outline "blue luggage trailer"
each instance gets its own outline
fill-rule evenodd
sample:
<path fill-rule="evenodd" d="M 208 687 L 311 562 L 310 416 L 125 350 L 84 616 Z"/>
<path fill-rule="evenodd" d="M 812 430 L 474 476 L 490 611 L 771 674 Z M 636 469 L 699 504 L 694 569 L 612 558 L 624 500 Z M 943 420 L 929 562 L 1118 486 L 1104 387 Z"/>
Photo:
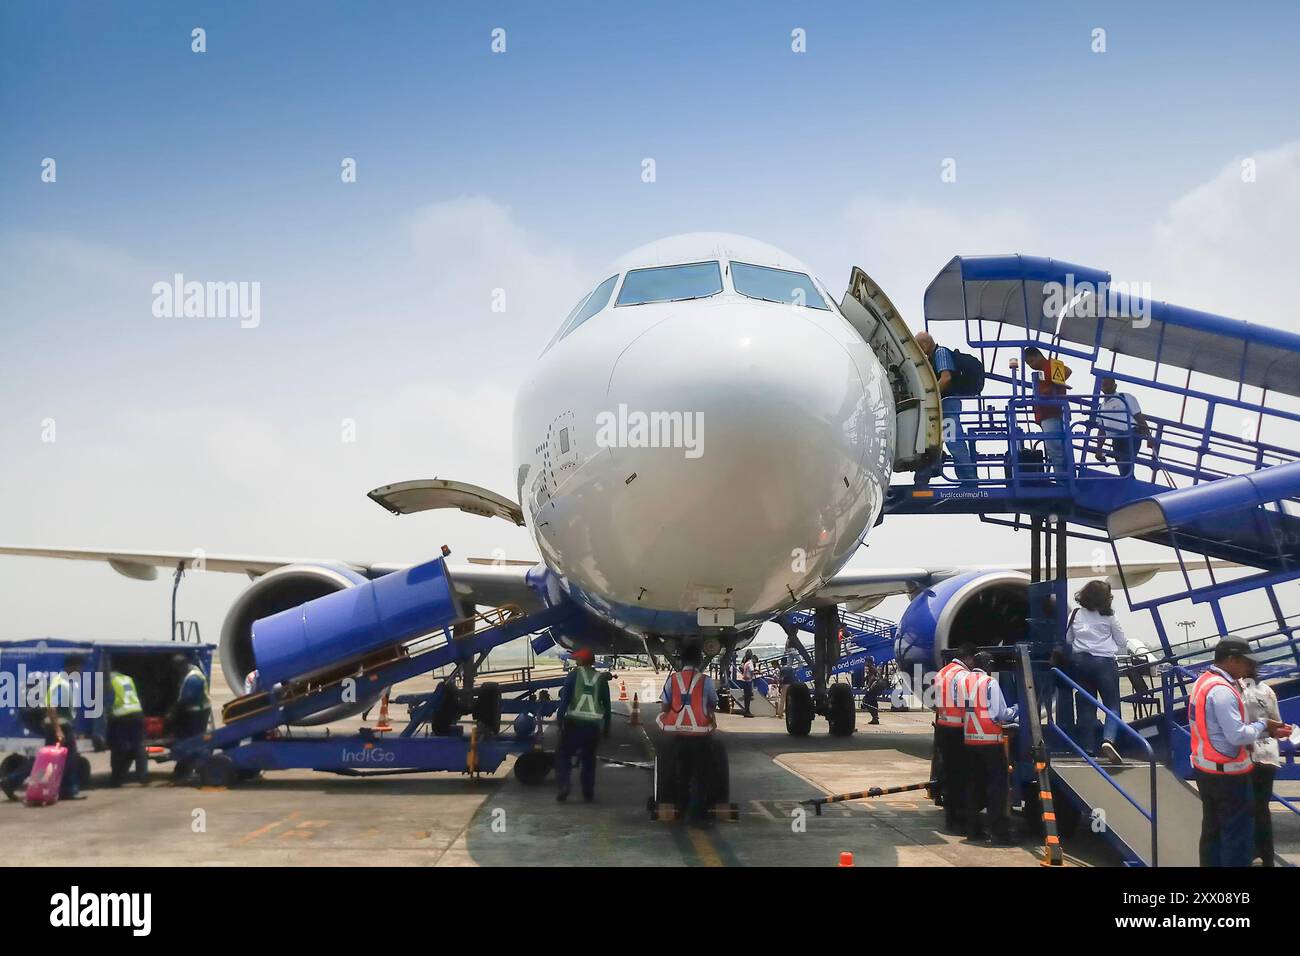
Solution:
<path fill-rule="evenodd" d="M 172 666 L 172 658 L 179 654 L 198 664 L 209 679 L 214 645 L 165 642 L 110 642 L 76 641 L 51 638 L 0 643 L 0 753 L 6 754 L 0 762 L 0 773 L 8 774 L 29 763 L 44 742 L 44 729 L 38 720 L 24 720 L 24 702 L 41 705 L 48 675 L 62 670 L 65 657 L 78 654 L 84 660 L 78 707 L 74 707 L 74 728 L 81 753 L 106 749 L 109 674 L 115 670 L 133 677 L 146 717 L 163 718 L 178 694 L 180 677 Z M 88 782 L 89 764 L 83 754 L 78 769 L 84 785 Z"/>
<path fill-rule="evenodd" d="M 453 683 L 455 675 L 480 660 L 494 648 L 561 623 L 577 612 L 568 604 L 526 615 L 516 609 L 497 609 L 470 617 L 462 612 L 442 557 L 260 619 L 253 626 L 253 648 L 264 688 L 230 702 L 223 710 L 224 726 L 173 744 L 172 757 L 197 769 L 200 785 L 227 787 L 267 770 L 308 769 L 354 777 L 447 771 L 475 774 L 495 771 L 509 754 L 519 754 L 514 773 L 525 783 L 539 783 L 553 766 L 553 756 L 539 749 L 542 720 L 554 712 L 559 703 L 538 699 L 541 687 L 558 685 L 561 680 L 479 684 L 469 710 L 475 722 L 469 729 L 459 723 L 467 703 L 465 693 Z M 404 727 L 385 733 L 369 727 L 350 734 L 305 730 L 298 726 L 331 719 L 378 700 L 389 687 L 448 666 L 454 673 L 431 692 L 397 697 L 395 702 L 409 706 L 410 719 Z M 517 713 L 509 732 L 501 733 L 501 714 Z"/>

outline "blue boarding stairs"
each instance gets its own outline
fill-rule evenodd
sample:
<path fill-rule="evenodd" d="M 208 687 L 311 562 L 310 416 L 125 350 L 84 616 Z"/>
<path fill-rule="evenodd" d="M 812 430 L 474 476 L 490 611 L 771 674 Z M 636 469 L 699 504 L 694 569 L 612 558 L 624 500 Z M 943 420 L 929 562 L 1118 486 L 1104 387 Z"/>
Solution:
<path fill-rule="evenodd" d="M 1064 573 L 1066 537 L 1109 547 L 1133 612 L 1149 612 L 1162 647 L 1128 663 L 1122 676 L 1134 689 L 1123 701 L 1121 748 L 1129 762 L 1123 769 L 1103 767 L 1079 741 L 1088 731 L 1046 720 L 1041 730 L 1061 820 L 1079 811 L 1108 821 L 1103 831 L 1132 865 L 1196 864 L 1194 834 L 1199 828 L 1199 801 L 1187 780 L 1186 695 L 1221 635 L 1243 636 L 1257 648 L 1286 720 L 1300 719 L 1300 587 L 1300 336 L 1128 294 L 1106 272 L 1051 259 L 1020 256 L 954 257 L 934 279 L 925 294 L 926 327 L 938 342 L 978 354 L 986 379 L 982 394 L 963 398 L 956 417 L 974 468 L 961 479 L 949 457 L 926 484 L 895 484 L 887 497 L 885 514 L 973 514 L 988 523 L 1032 531 L 1035 551 L 1027 630 L 1034 682 L 1106 713 L 1097 700 L 1048 659 L 1064 630 L 1070 594 Z M 1126 575 L 1118 544 L 1133 539 L 1170 548 L 1182 572 L 1182 583 L 1160 597 L 1137 599 L 1131 592 L 1151 575 Z M 1143 422 L 1125 415 L 1133 456 L 1119 461 L 1120 444 L 1102 431 L 1106 378 L 1140 402 Z M 1046 394 L 1020 355 L 1030 345 L 1072 367 L 1065 394 Z M 1189 606 L 1209 610 L 1215 635 L 1179 644 L 1170 634 Z M 1026 786 L 1035 778 L 1030 734 L 1022 734 L 1017 768 Z M 1046 405 L 1059 411 L 1064 439 L 1044 433 L 1037 419 Z M 1300 777 L 1291 745 L 1284 744 L 1283 780 Z M 1023 680 L 1008 666 L 1003 689 L 1024 699 Z M 1243 623 L 1243 597 L 1268 610 Z M 1054 574 L 1050 546 L 1054 528 L 1057 548 Z M 1279 803 L 1298 811 L 1295 800 L 1274 796 Z M 1050 549 L 1041 555 L 1040 532 Z"/>

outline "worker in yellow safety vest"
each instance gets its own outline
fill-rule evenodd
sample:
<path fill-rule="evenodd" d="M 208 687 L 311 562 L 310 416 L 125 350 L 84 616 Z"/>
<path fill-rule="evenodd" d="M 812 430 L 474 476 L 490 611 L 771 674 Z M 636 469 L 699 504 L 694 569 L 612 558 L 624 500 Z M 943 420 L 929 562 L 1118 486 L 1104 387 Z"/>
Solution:
<path fill-rule="evenodd" d="M 1004 726 L 1015 722 L 1019 705 L 1008 706 L 997 679 L 989 672 L 994 662 L 990 654 L 981 651 L 973 658 L 971 670 L 960 677 L 962 690 L 964 746 L 970 769 L 970 783 L 966 806 L 969 837 L 976 839 L 984 835 L 978 816 L 981 803 L 987 809 L 989 842 L 995 845 L 1011 845 L 1008 810 L 1008 764 L 1003 745 Z"/>
<path fill-rule="evenodd" d="M 1286 739 L 1293 729 L 1280 721 L 1267 718 L 1248 723 L 1246 709 L 1237 681 L 1252 673 L 1254 661 L 1249 643 L 1241 638 L 1224 638 L 1216 644 L 1214 664 L 1199 676 L 1188 698 L 1188 721 L 1191 738 L 1191 760 L 1202 805 L 1202 824 L 1199 847 L 1201 867 L 1250 867 L 1254 854 L 1254 799 L 1251 776 L 1254 766 L 1247 746 L 1263 738 Z"/>
<path fill-rule="evenodd" d="M 109 680 L 112 697 L 109 709 L 108 738 L 110 752 L 111 786 L 118 787 L 126 780 L 130 768 L 134 763 L 136 781 L 142 784 L 148 784 L 148 773 L 143 724 L 143 708 L 133 677 L 120 672 L 112 671 Z"/>
<path fill-rule="evenodd" d="M 964 809 L 970 784 L 970 770 L 965 748 L 963 727 L 964 711 L 958 699 L 960 683 L 964 688 L 964 675 L 969 673 L 975 653 L 974 645 L 967 643 L 960 647 L 953 658 L 934 676 L 933 691 L 935 704 L 934 739 L 934 751 L 939 757 L 936 779 L 945 815 L 945 830 L 950 833 L 962 832 L 967 822 Z"/>
<path fill-rule="evenodd" d="M 675 777 L 668 789 L 674 796 L 675 806 L 684 811 L 679 818 L 707 826 L 711 823 L 704 795 L 707 791 L 707 775 L 713 756 L 712 735 L 716 729 L 717 692 L 713 682 L 702 669 L 702 653 L 699 646 L 692 644 L 683 648 L 680 655 L 680 669 L 669 676 L 660 695 L 661 710 L 656 722 L 664 733 L 669 734 L 674 753 L 671 765 L 675 770 Z"/>
<path fill-rule="evenodd" d="M 601 736 L 609 736 L 612 711 L 608 675 L 596 673 L 594 666 L 594 653 L 588 649 L 579 649 L 571 655 L 577 666 L 570 673 L 561 690 L 557 718 L 560 728 L 560 739 L 556 757 L 557 801 L 566 801 L 570 791 L 571 763 L 576 755 L 581 764 L 580 780 L 584 802 L 591 803 L 594 798 L 597 747 Z"/>

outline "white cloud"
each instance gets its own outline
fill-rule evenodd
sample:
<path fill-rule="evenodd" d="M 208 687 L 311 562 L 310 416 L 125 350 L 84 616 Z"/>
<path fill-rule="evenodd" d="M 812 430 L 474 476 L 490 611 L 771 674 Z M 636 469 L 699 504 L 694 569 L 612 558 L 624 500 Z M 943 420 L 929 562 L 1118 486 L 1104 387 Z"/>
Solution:
<path fill-rule="evenodd" d="M 1242 182 L 1242 156 L 1229 161 L 1212 178 L 1173 201 L 1155 228 L 1149 270 L 1156 298 L 1253 322 L 1300 331 L 1300 270 L 1297 266 L 1297 225 L 1300 221 L 1300 140 L 1255 153 L 1256 181 Z"/>

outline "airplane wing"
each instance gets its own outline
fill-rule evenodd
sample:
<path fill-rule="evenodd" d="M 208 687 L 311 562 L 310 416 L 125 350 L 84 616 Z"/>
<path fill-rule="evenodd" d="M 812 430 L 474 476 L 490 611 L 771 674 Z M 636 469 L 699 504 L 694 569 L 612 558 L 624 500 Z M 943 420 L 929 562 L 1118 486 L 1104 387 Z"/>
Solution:
<path fill-rule="evenodd" d="M 104 562 L 124 576 L 139 580 L 154 580 L 159 568 L 244 573 L 251 579 L 288 564 L 341 564 L 363 574 L 384 574 L 410 565 L 398 563 L 364 563 L 315 558 L 280 558 L 257 556 L 209 555 L 202 552 L 155 552 L 85 549 L 38 548 L 0 545 L 0 554 Z M 845 569 L 830 579 L 799 607 L 847 604 L 854 610 L 866 611 L 891 595 L 907 594 L 965 572 L 1011 570 L 1029 574 L 1027 565 L 969 565 L 941 567 L 912 567 L 885 569 Z M 462 600 L 489 607 L 513 604 L 528 612 L 543 608 L 543 603 L 526 579 L 532 565 L 525 562 L 500 562 L 471 559 L 469 564 L 447 566 Z M 1148 582 L 1156 573 L 1181 570 L 1178 561 L 1127 562 L 1124 569 L 1130 588 Z M 1092 563 L 1067 565 L 1068 578 L 1105 577 L 1117 590 L 1122 586 L 1117 572 L 1098 571 Z M 1237 566 L 1229 561 L 1212 561 L 1215 570 Z M 1189 570 L 1204 569 L 1205 563 L 1189 564 Z"/>
<path fill-rule="evenodd" d="M 253 579 L 276 568 L 292 564 L 326 564 L 343 565 L 363 574 L 384 574 L 410 565 L 402 563 L 373 563 L 314 558 L 283 558 L 259 556 L 211 555 L 200 552 L 155 552 L 95 549 L 40 548 L 0 545 L 0 555 L 7 555 L 104 562 L 124 576 L 138 580 L 155 580 L 158 576 L 158 569 L 242 573 Z M 513 604 L 526 611 L 539 610 L 544 604 L 527 583 L 527 573 L 533 565 L 522 562 L 497 562 L 483 563 L 484 559 L 470 559 L 470 563 L 462 565 L 448 564 L 448 572 L 458 592 L 467 603 L 492 607 Z"/>
<path fill-rule="evenodd" d="M 850 604 L 857 610 L 868 610 L 889 596 L 910 593 L 951 577 L 973 571 L 1015 571 L 1028 575 L 1031 569 L 1028 565 L 1003 564 L 999 565 L 973 565 L 932 568 L 916 567 L 885 569 L 846 569 L 833 576 L 810 598 L 802 603 L 801 607 L 825 606 L 835 604 Z M 1124 574 L 1130 588 L 1140 586 L 1159 573 L 1182 570 L 1182 565 L 1176 561 L 1125 562 Z M 1068 579 L 1104 577 L 1116 591 L 1123 587 L 1117 568 L 1099 570 L 1092 562 L 1066 565 Z M 1215 560 L 1207 564 L 1217 570 L 1239 566 L 1232 562 Z M 1188 563 L 1188 571 L 1205 570 L 1207 562 Z"/>

